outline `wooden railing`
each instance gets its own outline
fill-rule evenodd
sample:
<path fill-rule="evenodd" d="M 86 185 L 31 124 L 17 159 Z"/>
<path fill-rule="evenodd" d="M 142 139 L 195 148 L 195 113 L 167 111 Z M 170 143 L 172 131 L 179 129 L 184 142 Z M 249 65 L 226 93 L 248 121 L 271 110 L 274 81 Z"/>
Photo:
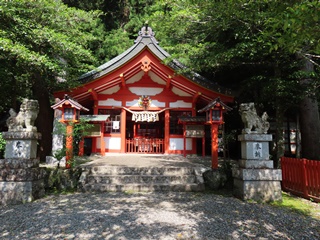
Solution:
<path fill-rule="evenodd" d="M 282 176 L 282 188 L 284 191 L 288 191 L 307 199 L 312 199 L 317 202 L 320 202 L 320 161 L 301 159 L 283 157 L 281 158 Z"/>
<path fill-rule="evenodd" d="M 126 139 L 126 152 L 129 153 L 163 153 L 164 151 L 164 141 L 163 139 L 155 138 L 136 138 L 134 139 Z"/>

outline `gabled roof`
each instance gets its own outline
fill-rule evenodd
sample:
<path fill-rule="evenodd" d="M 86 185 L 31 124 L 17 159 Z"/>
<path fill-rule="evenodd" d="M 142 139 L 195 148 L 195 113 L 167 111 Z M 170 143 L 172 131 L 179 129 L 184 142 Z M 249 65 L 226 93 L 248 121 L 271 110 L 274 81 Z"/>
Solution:
<path fill-rule="evenodd" d="M 146 25 L 140 30 L 134 45 L 121 54 L 104 64 L 98 67 L 94 70 L 82 75 L 79 79 L 83 84 L 101 77 L 115 70 L 120 67 L 133 58 L 143 50 L 147 48 L 157 57 L 161 60 L 163 60 L 170 57 L 170 54 L 160 47 L 157 41 L 154 36 L 155 35 L 151 28 Z M 200 85 L 206 88 L 225 94 L 230 95 L 230 91 L 194 72 L 188 74 L 184 74 L 184 76 L 195 83 Z M 177 60 L 173 59 L 168 66 L 177 71 L 186 69 L 188 68 Z"/>
<path fill-rule="evenodd" d="M 51 108 L 56 109 L 61 109 L 64 104 L 69 105 L 70 105 L 78 110 L 80 110 L 89 111 L 89 110 L 80 104 L 76 101 L 71 98 L 66 94 L 63 100 L 62 100 L 51 106 Z"/>
<path fill-rule="evenodd" d="M 212 101 L 207 105 L 203 108 L 197 111 L 201 113 L 202 112 L 206 112 L 213 108 L 217 105 L 219 104 L 219 106 L 221 106 L 228 111 L 232 110 L 233 109 L 221 101 L 219 97 L 217 98 Z"/>

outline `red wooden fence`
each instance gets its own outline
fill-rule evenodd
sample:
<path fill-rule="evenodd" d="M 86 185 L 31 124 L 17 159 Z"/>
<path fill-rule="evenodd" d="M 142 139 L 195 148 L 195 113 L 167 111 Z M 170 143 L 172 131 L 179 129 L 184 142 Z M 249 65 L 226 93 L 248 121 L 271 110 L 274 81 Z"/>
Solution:
<path fill-rule="evenodd" d="M 281 158 L 282 176 L 282 188 L 284 191 L 288 191 L 300 196 L 308 199 L 312 199 L 317 202 L 320 202 L 320 161 L 293 158 L 283 157 Z"/>
<path fill-rule="evenodd" d="M 155 138 L 136 138 L 134 139 L 126 139 L 126 152 L 129 153 L 157 153 L 157 154 L 165 152 L 164 151 L 164 141 L 163 139 Z"/>

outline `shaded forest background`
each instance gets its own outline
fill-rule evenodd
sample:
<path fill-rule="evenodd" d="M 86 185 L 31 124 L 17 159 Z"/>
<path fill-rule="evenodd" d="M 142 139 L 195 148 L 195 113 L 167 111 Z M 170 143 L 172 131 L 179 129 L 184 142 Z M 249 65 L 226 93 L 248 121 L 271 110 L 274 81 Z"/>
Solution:
<path fill-rule="evenodd" d="M 53 112 L 50 107 L 53 103 L 52 93 L 57 90 L 70 88 L 78 85 L 77 78 L 82 74 L 91 70 L 118 55 L 131 46 L 140 29 L 147 22 L 156 34 L 156 38 L 160 44 L 171 56 L 189 67 L 188 71 L 196 71 L 210 80 L 230 89 L 235 97 L 234 110 L 226 116 L 226 131 L 231 143 L 242 128 L 237 108 L 241 102 L 255 102 L 258 112 L 267 111 L 276 129 L 273 157 L 277 166 L 279 157 L 284 155 L 284 138 L 283 125 L 288 119 L 299 123 L 301 134 L 301 151 L 303 158 L 320 159 L 319 87 L 320 31 L 320 1 L 290 1 L 260 0 L 255 1 L 233 0 L 224 1 L 188 0 L 171 1 L 167 0 L 93 0 L 40 0 L 36 1 L 16 0 L 0 2 L 0 102 L 1 126 L 4 131 L 9 108 L 18 109 L 22 98 L 27 97 L 39 100 L 40 108 L 37 126 L 43 137 L 40 143 L 40 153 L 42 161 L 51 151 L 51 135 Z"/>

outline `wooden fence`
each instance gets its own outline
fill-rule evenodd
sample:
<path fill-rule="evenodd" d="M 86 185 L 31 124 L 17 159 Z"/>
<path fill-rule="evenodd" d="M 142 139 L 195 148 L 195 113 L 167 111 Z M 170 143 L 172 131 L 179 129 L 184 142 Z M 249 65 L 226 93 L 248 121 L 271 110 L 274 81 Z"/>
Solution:
<path fill-rule="evenodd" d="M 136 138 L 134 139 L 126 139 L 126 152 L 129 153 L 157 153 L 155 154 L 163 153 L 164 151 L 164 141 L 163 139 L 155 138 Z"/>
<path fill-rule="evenodd" d="M 281 158 L 282 178 L 282 188 L 284 191 L 288 191 L 294 194 L 298 195 L 307 199 L 312 199 L 317 202 L 320 202 L 320 161 L 293 158 L 283 157 Z"/>

